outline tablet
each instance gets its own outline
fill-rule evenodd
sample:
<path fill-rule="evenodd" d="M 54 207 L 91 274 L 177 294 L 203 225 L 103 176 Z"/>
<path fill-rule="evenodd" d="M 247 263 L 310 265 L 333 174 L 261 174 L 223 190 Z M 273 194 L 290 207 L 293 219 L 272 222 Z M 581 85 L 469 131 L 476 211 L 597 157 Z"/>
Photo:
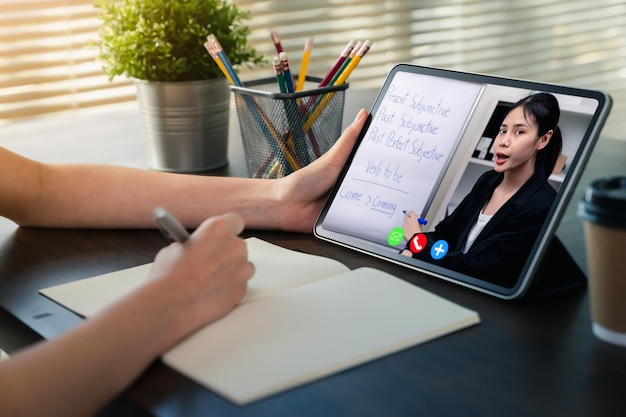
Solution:
<path fill-rule="evenodd" d="M 549 260 L 557 266 L 553 275 L 568 275 L 561 258 L 567 251 L 554 252 L 555 230 L 579 179 L 610 110 L 612 98 L 603 92 L 523 80 L 400 63 L 390 71 L 373 105 L 368 120 L 315 225 L 314 233 L 317 237 L 505 299 L 521 298 L 542 278 L 541 270 Z"/>

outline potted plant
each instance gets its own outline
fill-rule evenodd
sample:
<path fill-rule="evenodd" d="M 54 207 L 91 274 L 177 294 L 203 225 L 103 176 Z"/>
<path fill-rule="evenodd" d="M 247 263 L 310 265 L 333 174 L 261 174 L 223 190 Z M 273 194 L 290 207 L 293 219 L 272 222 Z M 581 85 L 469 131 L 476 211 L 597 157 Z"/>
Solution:
<path fill-rule="evenodd" d="M 250 18 L 250 13 L 225 0 L 96 0 L 95 4 L 100 10 L 99 18 L 101 22 L 98 58 L 103 62 L 103 70 L 112 80 L 115 76 L 124 75 L 134 80 L 150 147 L 150 168 L 164 171 L 183 172 L 205 171 L 227 164 L 227 149 L 230 90 L 226 79 L 203 45 L 211 33 L 217 37 L 230 61 L 235 66 L 259 64 L 265 60 L 246 42 L 250 31 L 243 21 Z"/>

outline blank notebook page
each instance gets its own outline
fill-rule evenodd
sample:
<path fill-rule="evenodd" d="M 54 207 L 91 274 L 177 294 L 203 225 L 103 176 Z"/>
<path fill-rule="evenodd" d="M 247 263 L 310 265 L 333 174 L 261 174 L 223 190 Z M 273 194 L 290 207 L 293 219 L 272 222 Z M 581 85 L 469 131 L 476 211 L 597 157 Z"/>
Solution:
<path fill-rule="evenodd" d="M 164 355 L 164 362 L 201 384 L 206 386 L 237 404 L 244 404 L 376 358 L 426 341 L 479 322 L 478 314 L 381 271 L 368 268 L 359 269 L 242 304 L 222 319 L 202 329 Z"/>

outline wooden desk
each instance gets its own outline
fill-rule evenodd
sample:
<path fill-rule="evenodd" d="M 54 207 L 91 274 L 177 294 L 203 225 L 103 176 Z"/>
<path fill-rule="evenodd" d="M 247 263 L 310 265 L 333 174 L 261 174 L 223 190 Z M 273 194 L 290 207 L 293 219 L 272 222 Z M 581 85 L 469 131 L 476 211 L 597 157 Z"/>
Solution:
<path fill-rule="evenodd" d="M 350 267 L 369 266 L 380 268 L 428 290 L 479 312 L 483 321 L 480 325 L 349 370 L 239 409 L 157 361 L 132 387 L 103 411 L 101 415 L 218 416 L 393 416 L 418 415 L 457 416 L 617 416 L 625 413 L 623 396 L 626 391 L 626 350 L 602 343 L 591 334 L 587 289 L 578 289 L 531 302 L 506 302 L 315 239 L 309 235 L 273 232 L 245 231 L 246 236 L 256 236 L 286 247 L 337 259 Z M 51 338 L 77 324 L 81 319 L 36 293 L 38 289 L 152 261 L 157 251 L 166 243 L 157 230 L 55 230 L 17 227 L 6 219 L 0 219 L 0 307 L 1 344 L 9 351 L 43 337 Z M 74 117 L 56 117 L 12 125 L 0 129 L 0 145 L 40 160 L 99 162 L 145 167 L 146 161 L 141 124 L 135 107 Z M 585 270 L 581 221 L 576 218 L 575 207 L 590 179 L 612 174 L 624 174 L 626 142 L 603 138 L 591 158 L 590 163 L 561 223 L 558 235 Z M 229 167 L 218 171 L 220 175 L 246 175 L 236 121 L 233 117 Z M 351 120 L 360 106 L 369 107 L 375 92 L 348 91 L 345 119 Z"/>

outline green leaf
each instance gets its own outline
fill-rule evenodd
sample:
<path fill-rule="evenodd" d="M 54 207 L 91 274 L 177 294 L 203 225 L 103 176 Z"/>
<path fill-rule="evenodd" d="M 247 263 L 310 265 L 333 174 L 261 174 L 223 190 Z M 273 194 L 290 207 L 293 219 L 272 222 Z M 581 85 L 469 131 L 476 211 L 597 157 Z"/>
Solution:
<path fill-rule="evenodd" d="M 110 79 L 120 75 L 151 81 L 193 81 L 221 77 L 222 73 L 204 47 L 208 35 L 215 34 L 231 63 L 235 66 L 246 65 L 250 66 L 265 63 L 266 59 L 248 44 L 249 27 L 242 22 L 250 18 L 250 13 L 225 0 L 182 0 L 174 1 L 152 0 L 95 0 L 95 6 L 100 9 L 99 19 L 103 22 L 99 31 L 98 56 L 103 64 L 103 69 Z"/>

